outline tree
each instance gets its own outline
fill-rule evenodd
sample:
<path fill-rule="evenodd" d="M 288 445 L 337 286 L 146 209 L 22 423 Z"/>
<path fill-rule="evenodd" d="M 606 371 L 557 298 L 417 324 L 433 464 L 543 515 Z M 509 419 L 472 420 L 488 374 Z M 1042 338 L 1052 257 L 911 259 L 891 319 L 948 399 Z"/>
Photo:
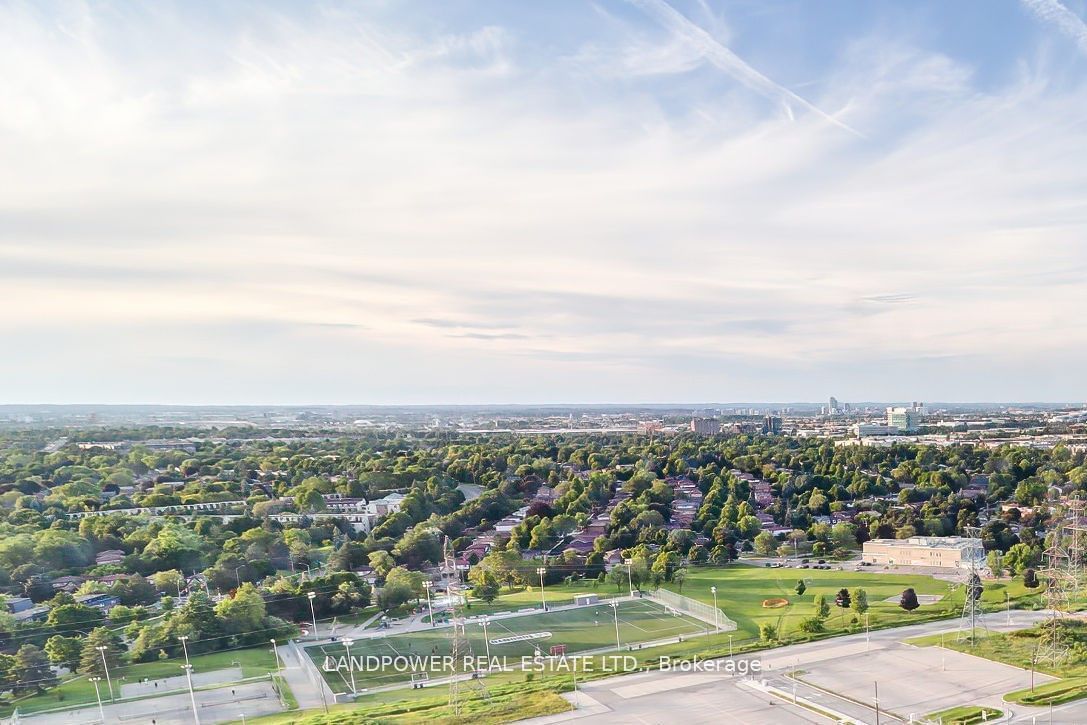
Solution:
<path fill-rule="evenodd" d="M 1003 576 L 1004 570 L 1004 566 L 1002 554 L 997 548 L 987 553 L 987 565 L 993 577 L 999 577 Z"/>
<path fill-rule="evenodd" d="M 382 550 L 377 550 L 370 553 L 368 557 L 369 564 L 379 578 L 384 578 L 390 570 L 396 566 L 396 561 L 389 552 Z"/>
<path fill-rule="evenodd" d="M 776 641 L 778 636 L 776 627 L 774 625 L 767 623 L 763 623 L 759 625 L 759 637 L 761 642 L 768 643 Z"/>
<path fill-rule="evenodd" d="M 1033 589 L 1038 587 L 1040 583 L 1034 568 L 1029 568 L 1023 571 L 1023 583 L 1025 587 Z"/>
<path fill-rule="evenodd" d="M 497 597 L 500 591 L 501 583 L 492 571 L 482 570 L 474 579 L 474 586 L 471 591 L 473 596 L 488 603 L 493 602 Z"/>
<path fill-rule="evenodd" d="M 915 590 L 912 588 L 907 588 L 902 593 L 900 599 L 899 606 L 907 612 L 911 612 L 917 609 L 920 605 Z"/>
<path fill-rule="evenodd" d="M 73 673 L 77 671 L 79 661 L 81 656 L 82 642 L 80 638 L 55 635 L 47 639 L 44 650 L 50 662 L 61 667 L 66 667 Z"/>
<path fill-rule="evenodd" d="M 817 616 L 806 618 L 801 621 L 799 626 L 800 630 L 806 633 L 819 633 L 824 631 L 824 627 L 823 620 Z"/>
<path fill-rule="evenodd" d="M 841 588 L 836 595 L 835 600 L 836 606 L 842 609 L 848 609 L 851 605 L 851 595 L 847 588 Z"/>
<path fill-rule="evenodd" d="M 830 615 L 830 608 L 825 596 L 821 594 L 815 596 L 814 601 L 816 612 L 815 616 L 824 620 Z"/>
<path fill-rule="evenodd" d="M 797 596 L 803 596 L 806 590 L 806 585 L 803 580 L 798 580 L 796 585 L 794 589 Z"/>
<path fill-rule="evenodd" d="M 864 615 L 869 608 L 866 591 L 862 588 L 856 588 L 852 594 L 852 609 L 859 614 Z"/>
<path fill-rule="evenodd" d="M 769 556 L 773 554 L 777 544 L 775 537 L 769 531 L 762 531 L 754 537 L 754 549 L 757 554 L 764 556 Z"/>
<path fill-rule="evenodd" d="M 13 689 L 18 692 L 24 692 L 33 690 L 42 691 L 55 685 L 57 681 L 57 677 L 50 665 L 48 658 L 39 648 L 32 644 L 25 644 L 17 651 L 13 665 L 17 678 Z"/>
<path fill-rule="evenodd" d="M 89 676 L 105 676 L 106 664 L 114 672 L 120 664 L 119 648 L 110 631 L 103 627 L 99 627 L 92 630 L 88 636 L 84 638 L 79 663 L 79 671 Z M 106 648 L 100 651 L 98 647 Z"/>
<path fill-rule="evenodd" d="M 1039 553 L 1036 548 L 1023 543 L 1016 543 L 1009 548 L 1003 559 L 1003 565 L 1013 574 L 1017 575 L 1023 573 L 1025 569 L 1034 567 L 1039 563 L 1041 558 Z"/>
<path fill-rule="evenodd" d="M 679 569 L 675 570 L 672 576 L 672 583 L 680 594 L 682 590 L 688 575 L 688 570 L 684 567 Z"/>
<path fill-rule="evenodd" d="M 259 591 L 252 583 L 245 582 L 236 591 L 233 597 L 225 598 L 216 605 L 215 612 L 219 618 L 226 633 L 235 635 L 258 634 L 263 630 L 263 625 L 266 614 L 265 602 Z"/>

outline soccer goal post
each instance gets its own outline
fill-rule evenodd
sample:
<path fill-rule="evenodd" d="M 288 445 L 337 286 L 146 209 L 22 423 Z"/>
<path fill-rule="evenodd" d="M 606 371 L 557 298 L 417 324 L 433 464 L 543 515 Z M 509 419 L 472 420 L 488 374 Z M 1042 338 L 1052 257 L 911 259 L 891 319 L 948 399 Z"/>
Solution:
<path fill-rule="evenodd" d="M 647 597 L 666 607 L 698 619 L 710 625 L 718 627 L 722 631 L 731 631 L 737 629 L 737 624 L 721 611 L 710 605 L 666 589 L 658 589 L 647 593 Z"/>

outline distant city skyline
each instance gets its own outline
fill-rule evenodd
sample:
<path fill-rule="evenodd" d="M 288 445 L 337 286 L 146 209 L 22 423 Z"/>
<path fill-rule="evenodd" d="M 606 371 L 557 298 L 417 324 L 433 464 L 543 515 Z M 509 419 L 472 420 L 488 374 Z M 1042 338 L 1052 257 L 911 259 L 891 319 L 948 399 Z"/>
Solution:
<path fill-rule="evenodd" d="M 1087 398 L 1080 370 L 1087 369 L 1087 205 L 1087 124 L 1087 8 L 1082 0 L 966 0 L 962 2 L 627 0 L 533 4 L 491 1 L 458 3 L 84 3 L 0 1 L 0 291 L 0 403 L 331 404 L 627 404 L 691 400 L 988 401 L 1065 402 Z"/>

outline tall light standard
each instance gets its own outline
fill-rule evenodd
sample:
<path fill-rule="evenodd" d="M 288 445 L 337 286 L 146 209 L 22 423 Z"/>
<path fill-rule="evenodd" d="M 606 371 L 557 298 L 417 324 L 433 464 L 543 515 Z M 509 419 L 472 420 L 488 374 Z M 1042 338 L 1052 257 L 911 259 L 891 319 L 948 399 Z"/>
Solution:
<path fill-rule="evenodd" d="M 311 591 L 307 595 L 311 609 L 311 613 L 313 625 L 313 632 L 314 638 L 317 638 L 317 626 L 315 612 L 315 608 L 314 601 L 317 596 L 315 592 Z"/>
<path fill-rule="evenodd" d="M 196 725 L 200 725 L 199 713 L 197 708 L 191 676 L 192 666 L 191 665 L 184 665 L 183 668 L 185 669 L 190 696 L 194 717 L 194 721 Z"/>
<path fill-rule="evenodd" d="M 545 567 L 538 567 L 536 570 L 540 577 L 541 595 L 541 601 L 543 610 L 547 612 L 547 608 L 546 601 L 544 591 L 544 576 L 547 570 Z"/>
<path fill-rule="evenodd" d="M 93 682 L 95 687 L 97 701 L 101 719 L 103 724 L 106 722 L 98 682 L 100 682 L 102 678 L 98 677 L 90 677 L 89 681 Z"/>
<path fill-rule="evenodd" d="M 621 651 L 621 645 L 619 632 L 618 613 L 617 615 L 618 607 L 618 602 L 614 600 L 610 601 L 613 610 L 615 625 L 616 638 L 617 646 L 617 651 Z"/>
<path fill-rule="evenodd" d="M 276 639 L 272 638 L 270 641 L 273 647 L 274 658 L 276 663 L 277 674 L 282 674 L 282 668 L 280 660 L 278 656 L 278 652 Z"/>
<path fill-rule="evenodd" d="M 103 646 L 97 646 L 96 649 L 100 654 L 103 664 L 110 695 L 111 702 L 114 702 L 114 696 L 107 662 L 105 653 L 109 647 Z"/>
<path fill-rule="evenodd" d="M 728 637 L 729 641 L 729 657 L 732 658 L 733 656 L 733 635 L 729 633 Z"/>
<path fill-rule="evenodd" d="M 236 576 L 237 585 L 240 589 L 241 583 L 240 577 L 239 570 L 245 566 L 244 564 L 234 568 L 234 572 Z"/>
<path fill-rule="evenodd" d="M 629 558 L 624 561 L 626 565 L 628 570 L 628 578 L 629 592 L 631 597 L 635 596 L 632 581 L 632 558 Z"/>
<path fill-rule="evenodd" d="M 487 629 L 489 622 L 489 618 L 483 617 L 481 621 L 483 629 L 487 659 L 489 663 L 491 659 L 489 638 Z M 489 664 L 488 665 L 489 670 Z"/>
<path fill-rule="evenodd" d="M 190 637 L 188 635 L 178 636 L 181 642 L 183 647 L 184 656 L 186 665 L 190 664 L 188 655 L 187 650 L 187 641 Z"/>
<path fill-rule="evenodd" d="M 432 627 L 436 626 L 433 612 L 431 596 L 430 592 L 431 592 L 432 583 L 429 579 L 423 582 L 423 584 L 426 593 L 427 603 L 430 620 Z"/>
<path fill-rule="evenodd" d="M 719 623 L 719 619 L 717 601 L 717 587 L 712 585 L 710 589 L 713 596 L 714 606 L 715 634 L 720 632 Z"/>
<path fill-rule="evenodd" d="M 355 675 L 350 652 L 350 647 L 353 641 L 349 638 L 344 638 L 342 641 L 345 647 L 349 669 L 352 692 L 353 695 L 357 694 L 357 690 L 355 682 Z"/>

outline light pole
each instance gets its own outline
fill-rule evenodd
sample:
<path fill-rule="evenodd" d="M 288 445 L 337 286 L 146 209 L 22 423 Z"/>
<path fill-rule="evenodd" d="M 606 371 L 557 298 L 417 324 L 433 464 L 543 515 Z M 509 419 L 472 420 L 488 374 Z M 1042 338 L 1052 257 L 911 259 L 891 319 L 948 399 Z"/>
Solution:
<path fill-rule="evenodd" d="M 187 650 L 187 641 L 190 637 L 188 635 L 178 636 L 181 642 L 183 647 L 184 656 L 186 665 L 190 664 L 188 655 Z"/>
<path fill-rule="evenodd" d="M 547 611 L 547 607 L 546 602 L 544 591 L 544 576 L 547 571 L 545 567 L 538 567 L 536 570 L 540 577 L 541 593 L 541 599 L 542 607 L 545 612 Z"/>
<path fill-rule="evenodd" d="M 426 579 L 423 584 L 426 594 L 428 608 L 430 620 L 432 627 L 436 626 L 434 618 L 430 591 L 431 593 L 432 582 Z"/>
<path fill-rule="evenodd" d="M 102 660 L 106 677 L 107 683 L 109 689 L 111 702 L 114 702 L 114 693 L 113 695 L 112 685 L 105 653 L 109 647 L 103 646 L 97 646 L 96 649 L 100 653 Z"/>
<path fill-rule="evenodd" d="M 342 641 L 345 647 L 349 669 L 352 691 L 353 695 L 357 694 L 357 690 L 355 682 L 355 678 L 354 669 L 350 653 L 350 647 L 353 641 L 349 638 L 344 638 Z"/>
<path fill-rule="evenodd" d="M 618 611 L 618 602 L 612 599 L 611 604 L 613 610 L 615 625 L 616 638 L 617 646 L 617 651 L 621 651 L 621 644 L 619 632 L 619 627 L 617 611 Z"/>
<path fill-rule="evenodd" d="M 733 656 L 733 636 L 734 635 L 730 634 L 728 635 L 729 641 L 729 657 L 732 658 Z"/>
<path fill-rule="evenodd" d="M 316 597 L 316 593 L 312 591 L 307 593 L 307 597 L 309 601 L 310 606 L 313 625 L 313 633 L 315 640 L 317 637 L 317 625 L 316 621 L 314 601 Z"/>
<path fill-rule="evenodd" d="M 712 585 L 710 589 L 713 596 L 714 604 L 714 613 L 715 629 L 715 633 L 720 633 L 719 622 L 717 600 L 717 587 Z M 731 657 L 731 650 L 730 655 Z M 731 636 L 730 639 L 731 642 Z"/>
<path fill-rule="evenodd" d="M 184 665 L 183 667 L 186 672 L 188 686 L 194 717 L 195 724 L 200 725 L 199 713 L 197 708 L 191 676 L 192 666 L 190 665 Z"/>
<path fill-rule="evenodd" d="M 274 658 L 276 663 L 277 674 L 282 674 L 282 668 L 280 660 L 278 656 L 278 651 L 277 646 L 276 639 L 272 638 L 270 641 L 273 647 Z"/>
<path fill-rule="evenodd" d="M 870 647 L 870 622 L 869 615 L 866 611 L 865 615 L 866 637 L 866 651 L 868 651 Z"/>
<path fill-rule="evenodd" d="M 488 634 L 487 629 L 489 623 L 489 619 L 487 617 L 483 617 L 481 621 L 483 629 L 485 644 L 487 660 L 488 660 L 488 668 L 489 670 L 490 654 L 490 647 L 489 638 Z"/>
<path fill-rule="evenodd" d="M 245 566 L 244 564 L 234 568 L 234 572 L 235 574 L 238 587 L 240 588 L 241 584 L 239 570 Z"/>
<path fill-rule="evenodd" d="M 97 701 L 101 719 L 103 724 L 106 722 L 98 683 L 102 679 L 99 677 L 90 677 L 89 680 L 94 683 Z"/>
<path fill-rule="evenodd" d="M 634 591 L 632 581 L 632 560 L 633 559 L 629 558 L 624 561 L 626 565 L 628 570 L 628 579 L 629 593 L 632 598 L 634 595 Z"/>

